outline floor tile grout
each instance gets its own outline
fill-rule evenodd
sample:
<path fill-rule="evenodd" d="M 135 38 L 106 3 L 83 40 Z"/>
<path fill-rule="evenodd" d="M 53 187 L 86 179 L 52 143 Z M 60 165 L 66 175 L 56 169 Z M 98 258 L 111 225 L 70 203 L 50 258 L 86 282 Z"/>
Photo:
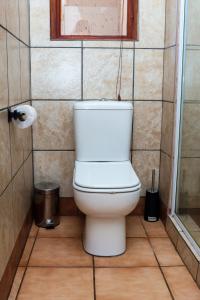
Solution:
<path fill-rule="evenodd" d="M 94 300 L 96 300 L 96 286 L 95 271 L 95 264 L 94 255 L 93 258 L 93 286 L 94 296 Z"/>

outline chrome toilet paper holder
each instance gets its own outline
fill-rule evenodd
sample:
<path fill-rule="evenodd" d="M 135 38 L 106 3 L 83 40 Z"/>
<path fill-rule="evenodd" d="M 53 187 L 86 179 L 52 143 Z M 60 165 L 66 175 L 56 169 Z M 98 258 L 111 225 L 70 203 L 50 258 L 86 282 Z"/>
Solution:
<path fill-rule="evenodd" d="M 16 108 L 13 112 L 9 107 L 8 112 L 8 121 L 9 123 L 12 122 L 12 119 L 17 120 L 17 119 L 23 122 L 24 121 L 26 120 L 26 114 L 18 111 L 17 110 Z"/>

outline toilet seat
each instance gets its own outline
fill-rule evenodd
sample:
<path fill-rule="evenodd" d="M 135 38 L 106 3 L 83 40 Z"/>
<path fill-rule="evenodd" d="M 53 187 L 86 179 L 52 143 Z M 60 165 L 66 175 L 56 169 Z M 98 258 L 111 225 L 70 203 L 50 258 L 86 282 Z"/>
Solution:
<path fill-rule="evenodd" d="M 75 166 L 73 180 L 73 185 L 75 189 L 80 191 L 94 193 L 121 193 L 137 191 L 141 188 L 140 182 L 132 166 L 130 161 L 114 162 L 84 162 L 76 161 Z"/>

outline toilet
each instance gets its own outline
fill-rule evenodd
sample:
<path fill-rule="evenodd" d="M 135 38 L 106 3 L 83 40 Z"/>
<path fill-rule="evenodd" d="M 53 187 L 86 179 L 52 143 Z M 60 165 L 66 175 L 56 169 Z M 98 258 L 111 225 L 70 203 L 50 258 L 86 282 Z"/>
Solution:
<path fill-rule="evenodd" d="M 126 249 L 126 225 L 125 218 L 130 212 L 134 210 L 139 200 L 141 188 L 141 183 L 131 164 L 130 157 L 133 107 L 131 103 L 114 101 L 83 101 L 74 104 L 74 122 L 75 134 L 76 158 L 73 179 L 74 198 L 77 206 L 86 216 L 83 243 L 85 251 L 96 256 L 115 256 L 124 253 Z"/>

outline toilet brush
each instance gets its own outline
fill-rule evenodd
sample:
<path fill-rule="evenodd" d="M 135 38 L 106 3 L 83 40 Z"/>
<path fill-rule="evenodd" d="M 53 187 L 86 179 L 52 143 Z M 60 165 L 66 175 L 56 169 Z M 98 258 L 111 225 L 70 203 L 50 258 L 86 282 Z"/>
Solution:
<path fill-rule="evenodd" d="M 153 169 L 152 172 L 152 183 L 151 188 L 146 191 L 145 207 L 144 214 L 144 218 L 146 221 L 153 222 L 158 221 L 160 216 L 160 202 L 159 193 L 158 189 L 155 188 L 155 169 Z"/>

